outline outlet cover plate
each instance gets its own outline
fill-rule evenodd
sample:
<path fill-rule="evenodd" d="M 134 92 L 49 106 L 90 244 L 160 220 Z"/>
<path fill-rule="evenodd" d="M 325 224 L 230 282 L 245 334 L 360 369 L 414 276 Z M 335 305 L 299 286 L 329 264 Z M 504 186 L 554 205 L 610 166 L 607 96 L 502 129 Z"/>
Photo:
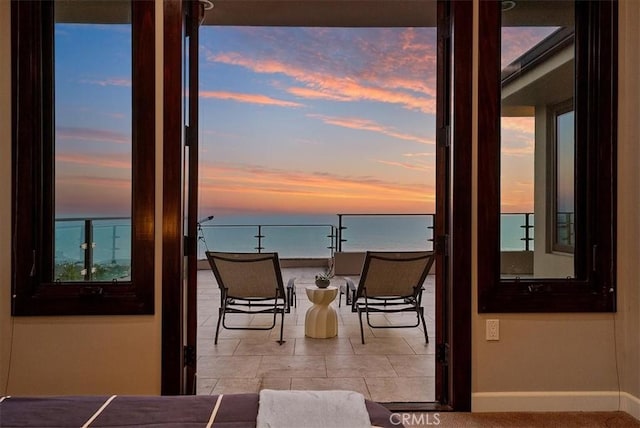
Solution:
<path fill-rule="evenodd" d="M 499 320 L 497 319 L 490 319 L 486 320 L 486 340 L 489 341 L 498 341 L 499 339 Z"/>

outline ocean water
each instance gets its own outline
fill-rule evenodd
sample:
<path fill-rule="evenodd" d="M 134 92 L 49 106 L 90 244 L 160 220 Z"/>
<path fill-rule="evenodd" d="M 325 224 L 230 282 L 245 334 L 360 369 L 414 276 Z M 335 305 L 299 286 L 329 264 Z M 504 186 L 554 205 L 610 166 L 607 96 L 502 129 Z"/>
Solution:
<path fill-rule="evenodd" d="M 338 246 L 338 228 L 342 226 L 342 251 L 389 250 L 432 250 L 433 220 L 432 215 L 406 216 L 343 216 L 341 224 L 337 215 L 309 215 L 307 216 L 251 216 L 216 218 L 203 224 L 199 237 L 199 257 L 204 257 L 204 250 L 247 252 L 255 252 L 259 248 L 264 252 L 278 252 L 281 258 L 315 258 L 330 257 Z"/>
<path fill-rule="evenodd" d="M 338 247 L 338 227 L 342 226 L 342 251 L 389 250 L 433 250 L 433 215 L 412 215 L 370 216 L 344 215 L 341 224 L 338 215 L 248 215 L 244 216 L 217 216 L 203 223 L 198 236 L 198 256 L 203 259 L 205 250 L 240 252 L 278 252 L 281 258 L 329 258 Z M 129 219 L 102 219 L 93 221 L 93 265 L 105 267 L 121 266 L 130 267 L 131 251 L 131 227 Z M 55 265 L 77 268 L 84 265 L 85 222 L 81 220 L 68 221 L 57 221 L 55 231 Z M 506 214 L 501 216 L 501 246 L 503 251 L 521 251 L 525 249 L 525 214 Z M 530 237 L 533 237 L 533 215 L 529 214 Z M 529 241 L 529 249 L 533 251 L 533 241 Z"/>

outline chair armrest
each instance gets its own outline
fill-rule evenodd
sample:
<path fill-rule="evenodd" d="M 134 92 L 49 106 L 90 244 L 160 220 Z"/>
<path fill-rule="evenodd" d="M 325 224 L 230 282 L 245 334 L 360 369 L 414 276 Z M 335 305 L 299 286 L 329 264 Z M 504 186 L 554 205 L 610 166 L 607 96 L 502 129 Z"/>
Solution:
<path fill-rule="evenodd" d="M 291 307 L 294 303 L 293 298 L 294 300 L 295 292 L 295 277 L 293 277 L 288 280 L 286 287 L 286 302 L 287 312 L 289 312 Z"/>

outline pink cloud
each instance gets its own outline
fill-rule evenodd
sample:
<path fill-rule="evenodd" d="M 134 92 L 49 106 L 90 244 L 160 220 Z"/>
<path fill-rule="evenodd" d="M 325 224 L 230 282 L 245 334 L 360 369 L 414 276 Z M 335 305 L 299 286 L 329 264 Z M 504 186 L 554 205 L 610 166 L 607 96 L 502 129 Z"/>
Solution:
<path fill-rule="evenodd" d="M 532 156 L 535 149 L 535 118 L 531 117 L 503 117 L 501 120 L 501 133 L 502 137 L 501 152 L 503 155 L 514 156 Z"/>
<path fill-rule="evenodd" d="M 55 158 L 56 162 L 99 167 L 131 170 L 131 155 L 127 155 L 105 154 L 106 153 L 88 155 L 75 153 L 71 153 L 57 152 Z"/>
<path fill-rule="evenodd" d="M 334 94 L 319 90 L 309 88 L 299 87 L 292 87 L 287 89 L 288 92 L 296 96 L 307 99 L 320 99 L 337 101 L 346 102 L 352 100 L 347 96 L 338 94 Z"/>
<path fill-rule="evenodd" d="M 370 33 L 378 38 L 371 40 L 360 38 L 345 40 L 326 40 L 332 34 L 323 31 L 309 32 L 314 35 L 298 42 L 291 41 L 281 48 L 278 44 L 268 56 L 257 53 L 246 54 L 238 52 L 207 52 L 207 61 L 242 67 L 257 73 L 287 76 L 304 85 L 285 87 L 288 92 L 302 98 L 338 101 L 370 101 L 400 105 L 404 108 L 433 114 L 435 110 L 435 40 L 415 35 L 415 29 L 407 29 L 402 33 L 387 31 Z M 291 58 L 289 51 L 297 51 L 297 57 Z M 332 46 L 333 53 L 329 56 L 326 46 Z M 272 34 L 262 32 L 261 37 Z M 345 61 L 345 57 L 352 57 L 351 61 Z"/>
<path fill-rule="evenodd" d="M 558 27 L 502 27 L 501 68 L 504 68 L 516 59 L 539 43 L 552 33 L 558 29 Z"/>
<path fill-rule="evenodd" d="M 200 186 L 206 199 L 207 189 L 231 195 L 237 196 L 238 192 L 247 193 L 276 194 L 294 196 L 305 195 L 328 199 L 340 199 L 347 198 L 366 199 L 371 198 L 376 199 L 421 201 L 425 202 L 430 199 L 430 195 L 433 191 L 433 187 L 423 183 L 415 184 L 396 183 L 370 177 L 344 176 L 321 172 L 292 171 L 269 168 L 253 165 L 243 165 L 216 163 L 206 163 L 201 166 L 201 181 Z M 286 203 L 297 205 L 298 201 L 291 200 Z M 218 193 L 215 198 L 221 197 Z"/>
<path fill-rule="evenodd" d="M 113 131 L 103 130 L 88 128 L 62 127 L 57 127 L 55 137 L 59 140 L 74 140 L 98 142 L 103 142 L 119 144 L 130 144 L 131 141 L 131 137 L 127 135 Z"/>
<path fill-rule="evenodd" d="M 95 191 L 97 187 L 111 191 L 120 190 L 131 190 L 131 179 L 123 178 L 100 177 L 88 175 L 56 175 L 56 188 L 64 186 L 68 189 L 73 189 L 74 192 L 80 193 L 85 190 Z"/>
<path fill-rule="evenodd" d="M 427 171 L 433 169 L 433 166 L 427 165 L 423 165 L 413 164 L 405 162 L 390 161 L 384 160 L 376 160 L 376 162 L 390 166 L 394 166 L 406 169 L 412 170 Z"/>
<path fill-rule="evenodd" d="M 128 87 L 132 87 L 131 78 L 107 78 L 100 80 L 91 80 L 85 79 L 80 82 L 83 83 L 97 85 L 105 87 L 106 86 Z"/>
<path fill-rule="evenodd" d="M 331 117 L 317 114 L 310 114 L 309 117 L 317 118 L 328 124 L 358 130 L 375 132 L 395 138 L 404 140 L 417 142 L 423 144 L 434 144 L 434 141 L 430 139 L 410 134 L 405 133 L 386 127 L 368 119 L 356 118 Z"/>
<path fill-rule="evenodd" d="M 422 152 L 418 153 L 407 153 L 403 154 L 403 156 L 408 157 L 435 157 L 435 153 L 431 153 Z"/>
<path fill-rule="evenodd" d="M 252 94 L 238 93 L 223 91 L 201 91 L 199 94 L 201 98 L 220 99 L 253 104 L 274 106 L 287 107 L 301 107 L 304 105 L 297 103 L 288 101 L 280 100 L 259 94 Z"/>
<path fill-rule="evenodd" d="M 529 134 L 533 135 L 535 131 L 535 117 L 501 117 L 501 128 L 504 130 L 511 130 Z"/>

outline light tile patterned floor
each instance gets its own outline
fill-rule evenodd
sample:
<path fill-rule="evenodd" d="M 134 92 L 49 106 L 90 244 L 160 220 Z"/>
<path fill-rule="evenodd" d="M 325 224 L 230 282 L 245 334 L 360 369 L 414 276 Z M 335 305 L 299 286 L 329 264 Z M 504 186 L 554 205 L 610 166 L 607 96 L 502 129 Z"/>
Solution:
<path fill-rule="evenodd" d="M 284 317 L 284 345 L 278 344 L 280 322 L 271 330 L 261 331 L 221 329 L 218 344 L 213 344 L 219 304 L 219 291 L 211 270 L 198 271 L 198 394 L 257 392 L 261 389 L 345 389 L 361 392 L 366 398 L 381 402 L 426 402 L 435 400 L 435 364 L 434 275 L 429 276 L 424 286 L 423 305 L 431 344 L 425 344 L 422 328 L 372 329 L 365 325 L 365 345 L 361 343 L 358 316 L 343 302 L 339 309 L 337 299 L 332 304 L 338 312 L 338 336 L 330 339 L 314 339 L 305 337 L 304 324 L 306 311 L 311 305 L 303 288 L 313 285 L 318 268 L 284 268 L 283 275 L 285 285 L 290 277 L 296 277 L 297 307 Z M 271 317 L 267 315 L 234 315 L 227 316 L 227 324 L 237 326 L 258 326 L 271 324 Z M 416 318 L 409 314 L 377 315 L 376 322 L 383 325 L 399 324 Z M 333 278 L 333 285 L 341 279 Z"/>

